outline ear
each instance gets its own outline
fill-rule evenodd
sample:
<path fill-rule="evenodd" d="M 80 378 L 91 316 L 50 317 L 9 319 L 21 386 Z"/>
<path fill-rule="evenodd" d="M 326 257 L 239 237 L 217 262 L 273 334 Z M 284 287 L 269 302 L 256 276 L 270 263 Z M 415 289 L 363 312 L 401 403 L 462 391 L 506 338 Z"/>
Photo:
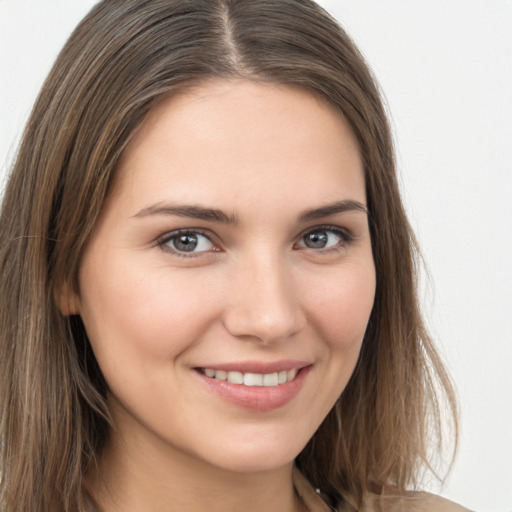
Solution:
<path fill-rule="evenodd" d="M 72 288 L 68 283 L 66 283 L 60 287 L 60 288 L 56 293 L 56 301 L 61 313 L 65 316 L 75 315 L 80 313 L 80 303 L 78 295 Z"/>

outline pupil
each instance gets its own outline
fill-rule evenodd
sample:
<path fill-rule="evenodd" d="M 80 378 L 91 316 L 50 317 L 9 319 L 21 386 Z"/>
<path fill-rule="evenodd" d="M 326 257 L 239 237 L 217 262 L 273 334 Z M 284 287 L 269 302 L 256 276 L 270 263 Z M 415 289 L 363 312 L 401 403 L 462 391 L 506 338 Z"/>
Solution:
<path fill-rule="evenodd" d="M 310 233 L 306 236 L 305 243 L 309 248 L 322 248 L 326 246 L 328 239 L 327 233 L 324 231 L 319 231 L 317 232 Z"/>
<path fill-rule="evenodd" d="M 198 243 L 197 236 L 189 234 L 180 235 L 174 242 L 175 248 L 181 251 L 187 252 L 191 252 L 197 247 Z"/>

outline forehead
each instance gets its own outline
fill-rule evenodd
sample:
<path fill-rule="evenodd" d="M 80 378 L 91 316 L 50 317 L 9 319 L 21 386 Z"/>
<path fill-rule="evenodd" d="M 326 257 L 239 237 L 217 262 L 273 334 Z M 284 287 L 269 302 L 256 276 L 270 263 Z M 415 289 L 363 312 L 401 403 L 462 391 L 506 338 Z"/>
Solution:
<path fill-rule="evenodd" d="M 322 201 L 335 200 L 346 194 L 359 196 L 358 200 L 364 200 L 364 177 L 358 144 L 350 128 L 339 112 L 326 102 L 306 91 L 291 87 L 238 80 L 208 82 L 161 101 L 151 112 L 139 128 L 124 153 L 118 167 L 117 192 L 129 188 L 139 194 L 147 192 L 147 200 L 157 200 L 165 190 L 171 191 L 177 201 L 190 200 L 189 194 L 193 192 L 194 200 L 208 201 L 230 193 L 246 200 L 255 200 L 253 192 L 266 193 L 278 199 L 280 190 L 283 199 L 294 193 L 308 191 L 313 199 L 317 194 Z"/>

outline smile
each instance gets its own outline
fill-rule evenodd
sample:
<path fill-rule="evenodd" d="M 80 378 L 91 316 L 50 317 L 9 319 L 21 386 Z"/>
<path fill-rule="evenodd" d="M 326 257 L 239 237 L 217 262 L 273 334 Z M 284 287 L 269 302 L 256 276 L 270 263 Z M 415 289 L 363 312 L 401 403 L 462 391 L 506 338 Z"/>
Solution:
<path fill-rule="evenodd" d="M 255 373 L 236 371 L 217 370 L 208 368 L 200 368 L 199 371 L 204 375 L 210 378 L 235 384 L 247 386 L 253 386 L 274 387 L 285 384 L 294 380 L 298 371 L 297 369 L 285 370 L 278 372 L 261 374 L 263 373 Z"/>
<path fill-rule="evenodd" d="M 294 361 L 281 361 L 273 363 L 258 363 L 254 362 L 223 364 L 221 368 L 196 367 L 194 372 L 200 379 L 209 391 L 235 406 L 256 411 L 268 411 L 280 408 L 291 402 L 300 391 L 313 365 L 309 363 Z"/>

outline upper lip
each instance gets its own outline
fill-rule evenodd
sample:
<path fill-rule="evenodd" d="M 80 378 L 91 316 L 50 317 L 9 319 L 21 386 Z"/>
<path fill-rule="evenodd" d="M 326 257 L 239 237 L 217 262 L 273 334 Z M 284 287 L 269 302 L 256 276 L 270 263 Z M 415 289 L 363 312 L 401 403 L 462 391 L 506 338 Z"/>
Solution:
<path fill-rule="evenodd" d="M 271 362 L 251 361 L 246 361 L 223 363 L 214 363 L 198 366 L 196 368 L 219 370 L 228 372 L 231 371 L 238 371 L 244 373 L 249 373 L 266 374 L 277 373 L 281 371 L 289 371 L 294 369 L 298 370 L 312 364 L 306 361 L 292 360 L 279 360 Z"/>

